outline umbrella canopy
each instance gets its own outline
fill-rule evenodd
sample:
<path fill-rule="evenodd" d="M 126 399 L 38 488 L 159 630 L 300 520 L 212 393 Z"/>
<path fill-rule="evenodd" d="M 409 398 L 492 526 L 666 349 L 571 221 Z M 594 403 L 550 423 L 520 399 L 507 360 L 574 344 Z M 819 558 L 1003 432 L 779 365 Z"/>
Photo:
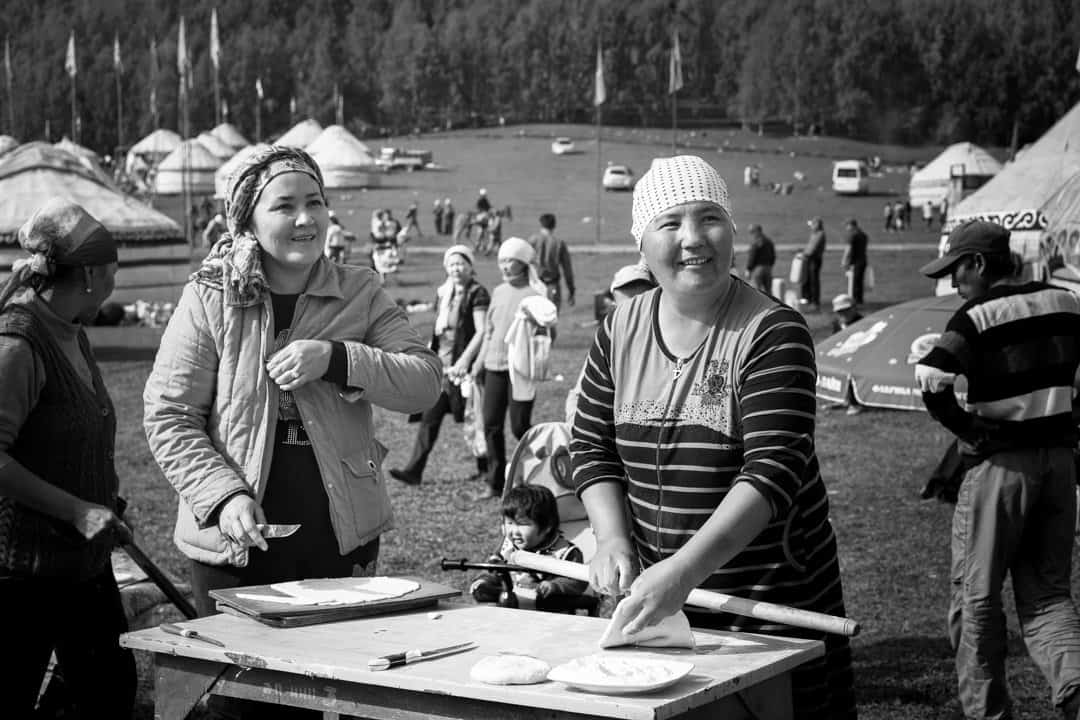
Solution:
<path fill-rule="evenodd" d="M 250 144 L 233 124 L 227 123 L 221 123 L 212 129 L 210 133 L 234 149 L 237 150 Z"/>
<path fill-rule="evenodd" d="M 316 120 L 309 118 L 294 125 L 290 130 L 274 141 L 274 145 L 281 145 L 291 147 L 295 147 L 303 149 L 313 142 L 322 132 L 323 128 Z"/>
<path fill-rule="evenodd" d="M 850 391 L 858 403 L 872 407 L 911 410 L 924 410 L 921 393 L 915 383 L 914 366 L 926 355 L 945 328 L 948 321 L 964 302 L 957 294 L 917 299 L 889 307 L 872 314 L 820 342 L 816 348 L 818 373 L 816 394 L 823 399 L 836 402 L 845 402 Z"/>

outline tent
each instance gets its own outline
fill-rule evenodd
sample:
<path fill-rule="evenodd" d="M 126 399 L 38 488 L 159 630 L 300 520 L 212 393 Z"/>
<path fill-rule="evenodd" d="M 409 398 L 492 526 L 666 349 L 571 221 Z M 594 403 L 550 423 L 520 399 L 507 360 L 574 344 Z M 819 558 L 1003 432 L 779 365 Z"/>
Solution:
<path fill-rule="evenodd" d="M 26 256 L 17 244 L 17 230 L 44 199 L 58 197 L 80 204 L 106 227 L 118 241 L 120 270 L 113 299 L 120 302 L 137 299 L 150 288 L 173 287 L 177 296 L 189 272 L 190 252 L 181 227 L 172 219 L 103 182 L 73 154 L 44 142 L 33 142 L 22 145 L 0 157 L 0 275 L 8 273 L 14 260 Z"/>
<path fill-rule="evenodd" d="M 0 156 L 19 145 L 18 141 L 13 137 L 9 135 L 0 135 Z"/>
<path fill-rule="evenodd" d="M 305 148 L 313 142 L 320 134 L 323 130 L 322 126 L 313 119 L 308 118 L 298 123 L 276 140 L 275 139 L 274 144 L 300 148 Z"/>
<path fill-rule="evenodd" d="M 125 172 L 130 176 L 135 176 L 154 166 L 164 158 L 180 144 L 182 139 L 178 134 L 170 130 L 162 128 L 154 131 L 136 143 L 129 149 L 125 164 Z"/>
<path fill-rule="evenodd" d="M 213 155 L 220 160 L 225 161 L 235 153 L 235 149 L 209 132 L 204 132 L 197 136 L 196 140 Z"/>
<path fill-rule="evenodd" d="M 227 123 L 221 123 L 210 131 L 211 134 L 235 150 L 237 150 L 250 144 L 233 124 Z"/>
<path fill-rule="evenodd" d="M 1040 247 L 1041 258 L 1046 262 L 1048 274 L 1052 283 L 1066 287 L 1075 291 L 1080 291 L 1080 172 L 1065 182 L 1040 210 L 1046 219 L 1046 228 L 1043 242 Z"/>
<path fill-rule="evenodd" d="M 256 152 L 266 149 L 270 146 L 265 143 L 261 143 L 254 145 L 249 145 L 240 149 L 227 161 L 219 168 L 215 172 L 215 197 L 220 198 L 225 198 L 229 179 L 233 173 L 252 155 Z"/>
<path fill-rule="evenodd" d="M 988 220 L 1002 225 L 1011 231 L 1011 248 L 1021 256 L 1025 264 L 1025 277 L 1043 278 L 1047 275 L 1045 259 L 1039 249 L 1048 223 L 1042 209 L 1049 199 L 1074 175 L 1080 171 L 1080 103 L 1078 103 L 1039 139 L 1014 161 L 1008 164 L 983 187 L 950 209 L 941 242 L 943 250 L 948 233 L 959 224 L 972 219 Z M 939 291 L 952 292 L 951 288 L 941 288 L 947 283 L 939 283 Z"/>
<path fill-rule="evenodd" d="M 378 186 L 380 173 L 384 172 L 384 168 L 376 164 L 374 156 L 366 145 L 340 125 L 333 125 L 326 128 L 306 149 L 312 157 L 319 165 L 327 188 L 338 189 Z"/>
<path fill-rule="evenodd" d="M 912 175 L 909 185 L 909 200 L 914 209 L 922 208 L 928 201 L 940 209 L 943 199 L 948 196 L 953 168 L 959 165 L 963 170 L 965 189 L 975 189 L 982 186 L 1002 169 L 1001 163 L 983 149 L 969 142 L 955 143 L 947 148 L 923 168 Z"/>
<path fill-rule="evenodd" d="M 214 191 L 214 173 L 223 164 L 222 160 L 216 157 L 197 140 L 189 139 L 184 141 L 159 163 L 154 181 L 155 192 L 159 194 L 179 194 L 185 191 L 185 183 L 188 190 L 195 195 L 211 195 Z"/>

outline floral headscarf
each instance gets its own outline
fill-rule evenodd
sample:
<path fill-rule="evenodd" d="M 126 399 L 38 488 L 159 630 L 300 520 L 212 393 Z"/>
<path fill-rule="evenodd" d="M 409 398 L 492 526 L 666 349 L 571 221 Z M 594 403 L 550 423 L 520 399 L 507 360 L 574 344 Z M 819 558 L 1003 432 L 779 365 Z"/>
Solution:
<path fill-rule="evenodd" d="M 261 248 L 250 226 L 253 210 L 263 190 L 277 176 L 292 172 L 300 172 L 310 176 L 316 183 L 325 201 L 325 190 L 321 171 L 313 159 L 302 149 L 280 146 L 272 146 L 254 154 L 230 177 L 225 203 L 227 231 L 223 233 L 203 261 L 199 269 L 192 274 L 191 280 L 222 288 L 226 295 L 226 303 L 236 305 L 251 305 L 260 301 L 267 288 L 267 283 L 261 260 Z"/>

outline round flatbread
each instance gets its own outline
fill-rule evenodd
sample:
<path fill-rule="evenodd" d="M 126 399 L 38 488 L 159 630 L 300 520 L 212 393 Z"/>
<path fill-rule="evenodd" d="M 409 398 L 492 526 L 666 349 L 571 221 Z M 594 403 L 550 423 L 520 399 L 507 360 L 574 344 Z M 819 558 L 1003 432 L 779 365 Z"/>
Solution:
<path fill-rule="evenodd" d="M 501 654 L 482 658 L 471 668 L 470 677 L 474 680 L 488 684 L 503 685 L 513 685 L 534 684 L 546 681 L 547 675 L 551 668 L 547 662 L 531 656 L 508 654 Z"/>

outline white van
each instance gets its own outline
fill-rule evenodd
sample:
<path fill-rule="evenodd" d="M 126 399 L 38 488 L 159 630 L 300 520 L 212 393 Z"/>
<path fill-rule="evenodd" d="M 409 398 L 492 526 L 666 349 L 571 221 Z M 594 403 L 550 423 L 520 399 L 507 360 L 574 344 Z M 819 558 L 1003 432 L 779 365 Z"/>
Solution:
<path fill-rule="evenodd" d="M 866 194 L 869 190 L 869 168 L 865 162 L 857 160 L 834 161 L 832 180 L 833 191 L 838 194 Z"/>

